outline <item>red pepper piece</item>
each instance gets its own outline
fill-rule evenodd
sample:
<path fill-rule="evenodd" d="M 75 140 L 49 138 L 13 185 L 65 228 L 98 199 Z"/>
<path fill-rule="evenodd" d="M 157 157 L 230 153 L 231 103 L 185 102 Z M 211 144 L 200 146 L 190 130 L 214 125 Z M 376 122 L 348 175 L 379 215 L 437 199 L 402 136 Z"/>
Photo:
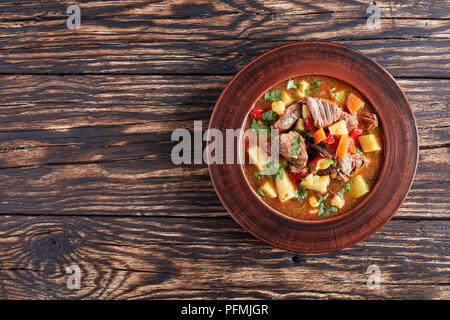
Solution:
<path fill-rule="evenodd" d="M 364 129 L 359 128 L 355 128 L 350 131 L 349 136 L 355 140 L 362 134 L 363 130 Z"/>
<path fill-rule="evenodd" d="M 314 125 L 314 121 L 312 117 L 313 116 L 308 116 L 310 117 L 306 118 L 305 122 L 305 126 L 308 128 L 310 128 Z"/>
<path fill-rule="evenodd" d="M 299 180 L 306 177 L 307 176 L 307 172 L 303 173 L 291 173 L 290 175 L 292 182 L 296 185 L 297 185 Z"/>
<path fill-rule="evenodd" d="M 329 133 L 324 141 L 321 141 L 326 144 L 334 144 L 335 140 L 334 136 L 330 134 Z"/>
<path fill-rule="evenodd" d="M 262 114 L 266 111 L 264 108 L 256 107 L 252 110 L 252 113 L 256 118 L 260 118 Z"/>

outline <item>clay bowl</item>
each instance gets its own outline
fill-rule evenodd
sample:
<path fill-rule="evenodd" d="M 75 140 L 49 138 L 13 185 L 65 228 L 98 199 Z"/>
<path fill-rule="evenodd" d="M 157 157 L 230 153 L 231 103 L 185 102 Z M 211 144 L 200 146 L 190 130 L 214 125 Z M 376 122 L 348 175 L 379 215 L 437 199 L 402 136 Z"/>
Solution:
<path fill-rule="evenodd" d="M 418 139 L 414 116 L 406 97 L 392 76 L 373 60 L 355 50 L 336 44 L 324 42 L 300 42 L 281 46 L 261 55 L 246 66 L 231 80 L 218 99 L 211 118 L 209 127 L 221 130 L 243 128 L 248 115 L 261 95 L 275 85 L 292 77 L 306 75 L 329 76 L 346 82 L 360 91 L 377 111 L 385 137 L 385 161 L 375 185 L 366 198 L 353 209 L 334 218 L 318 221 L 304 221 L 288 217 L 276 211 L 263 202 L 250 186 L 245 176 L 242 164 L 209 164 L 209 171 L 215 189 L 223 205 L 235 220 L 245 229 L 258 238 L 276 247 L 292 251 L 311 254 L 336 251 L 351 246 L 368 238 L 386 224 L 400 207 L 406 196 L 414 179 L 418 158 Z M 234 154 L 239 149 L 235 143 Z"/>

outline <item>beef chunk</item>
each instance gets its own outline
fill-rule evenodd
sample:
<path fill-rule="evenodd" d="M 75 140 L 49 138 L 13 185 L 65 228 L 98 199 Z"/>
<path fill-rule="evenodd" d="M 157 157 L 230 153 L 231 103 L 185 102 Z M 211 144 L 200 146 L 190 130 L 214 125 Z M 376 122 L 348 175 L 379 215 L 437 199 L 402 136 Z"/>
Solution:
<path fill-rule="evenodd" d="M 297 119 L 301 117 L 301 107 L 299 103 L 294 103 L 286 109 L 284 114 L 280 116 L 280 118 L 274 123 L 273 127 L 274 129 L 278 129 L 280 132 L 284 132 L 290 129 L 296 121 Z"/>
<path fill-rule="evenodd" d="M 368 112 L 362 112 L 360 116 L 360 120 L 362 124 L 365 128 L 370 129 L 374 128 L 378 126 L 378 119 L 376 114 Z"/>
<path fill-rule="evenodd" d="M 280 140 L 279 149 L 280 153 L 283 157 L 287 159 L 290 164 L 299 169 L 306 167 L 308 156 L 304 139 L 301 135 L 294 131 L 289 132 L 280 134 Z"/>
<path fill-rule="evenodd" d="M 346 123 L 348 131 L 350 131 L 353 129 L 358 127 L 358 120 L 356 115 L 352 115 L 346 112 L 342 111 L 341 116 L 339 120 L 344 120 Z"/>
<path fill-rule="evenodd" d="M 335 159 L 337 167 L 339 167 L 340 171 L 337 171 L 337 175 L 345 182 L 352 178 L 362 166 L 366 166 L 368 164 L 368 160 L 362 155 L 358 153 L 352 154 L 347 153 L 344 159 L 336 157 Z"/>
<path fill-rule="evenodd" d="M 343 111 L 336 105 L 332 103 L 327 101 L 309 97 L 305 99 L 314 122 L 317 127 L 327 127 L 338 120 L 339 120 Z"/>

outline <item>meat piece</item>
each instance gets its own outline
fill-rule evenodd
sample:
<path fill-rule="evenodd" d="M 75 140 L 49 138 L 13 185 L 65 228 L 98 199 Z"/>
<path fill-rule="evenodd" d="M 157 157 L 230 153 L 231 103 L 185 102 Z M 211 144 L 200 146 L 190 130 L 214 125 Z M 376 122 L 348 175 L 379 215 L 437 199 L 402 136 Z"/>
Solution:
<path fill-rule="evenodd" d="M 285 110 L 284 114 L 280 116 L 280 118 L 274 123 L 273 127 L 274 129 L 278 129 L 280 132 L 284 132 L 290 129 L 296 121 L 297 119 L 301 117 L 301 107 L 299 103 L 294 103 Z"/>
<path fill-rule="evenodd" d="M 376 114 L 368 112 L 364 112 L 360 114 L 360 121 L 363 126 L 368 129 L 370 129 L 374 128 L 378 126 L 378 119 Z"/>
<path fill-rule="evenodd" d="M 338 120 L 339 120 L 343 112 L 338 106 L 332 103 L 327 101 L 309 97 L 306 97 L 306 102 L 307 104 L 315 125 L 318 127 L 327 127 Z"/>
<path fill-rule="evenodd" d="M 352 115 L 348 113 L 343 111 L 339 120 L 343 120 L 345 121 L 347 126 L 347 130 L 350 131 L 353 129 L 358 127 L 358 120 L 356 114 L 354 115 Z"/>
<path fill-rule="evenodd" d="M 330 158 L 335 161 L 335 165 L 329 167 L 330 173 L 338 176 L 342 180 L 346 182 L 355 175 L 360 168 L 368 164 L 368 160 L 362 155 L 358 153 L 354 154 L 347 153 L 345 158 L 343 159 L 330 154 L 327 150 L 319 146 L 313 146 L 321 155 L 327 158 Z M 339 168 L 339 170 L 336 169 L 335 166 Z"/>
<path fill-rule="evenodd" d="M 337 175 L 345 182 L 354 176 L 362 166 L 366 166 L 368 164 L 368 160 L 362 155 L 358 153 L 352 154 L 347 153 L 344 159 L 336 157 L 335 159 L 336 165 L 340 170 L 332 169 L 337 171 Z"/>
<path fill-rule="evenodd" d="M 289 132 L 280 134 L 279 139 L 280 139 L 279 150 L 280 154 L 284 157 L 295 167 L 299 169 L 306 167 L 308 156 L 304 139 L 301 135 L 294 131 Z"/>
<path fill-rule="evenodd" d="M 308 172 L 308 167 L 304 166 L 306 167 L 300 168 L 293 165 L 290 165 L 290 167 L 291 173 L 296 174 L 307 174 Z"/>

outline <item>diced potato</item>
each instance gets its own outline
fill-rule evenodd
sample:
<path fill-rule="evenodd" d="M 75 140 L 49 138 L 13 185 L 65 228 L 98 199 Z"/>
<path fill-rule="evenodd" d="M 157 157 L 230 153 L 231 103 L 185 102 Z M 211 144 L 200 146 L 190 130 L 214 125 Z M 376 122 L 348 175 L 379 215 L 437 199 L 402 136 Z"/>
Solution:
<path fill-rule="evenodd" d="M 296 94 L 298 98 L 302 99 L 306 97 L 306 94 L 304 90 L 300 88 L 296 90 Z"/>
<path fill-rule="evenodd" d="M 308 106 L 305 104 L 303 104 L 302 111 L 302 117 L 303 119 L 307 119 L 310 115 L 310 112 Z"/>
<path fill-rule="evenodd" d="M 299 118 L 296 123 L 295 128 L 296 130 L 300 131 L 304 131 L 306 130 L 303 118 Z"/>
<path fill-rule="evenodd" d="M 311 174 L 309 174 L 303 181 L 302 179 L 301 185 L 308 189 L 324 193 L 326 192 L 330 181 L 329 175 L 322 176 L 318 176 Z"/>
<path fill-rule="evenodd" d="M 256 145 L 249 147 L 247 151 L 248 151 L 250 162 L 251 164 L 255 164 L 257 166 L 258 170 L 261 170 L 267 167 L 268 159 L 267 160 L 267 155 Z"/>
<path fill-rule="evenodd" d="M 345 120 L 341 120 L 329 126 L 328 129 L 330 133 L 330 134 L 339 136 L 348 134 L 347 126 Z"/>
<path fill-rule="evenodd" d="M 282 180 L 278 174 L 276 177 L 276 189 L 280 202 L 285 202 L 296 197 L 295 187 L 291 180 L 287 171 L 285 168 L 282 169 L 283 173 L 282 176 L 283 176 Z"/>
<path fill-rule="evenodd" d="M 285 104 L 283 105 L 288 106 L 293 103 L 293 99 L 290 94 L 284 91 L 283 91 L 281 95 L 281 101 Z"/>
<path fill-rule="evenodd" d="M 328 158 L 321 158 L 323 159 L 319 159 L 316 164 L 316 170 L 323 170 L 327 169 L 330 165 L 334 163 L 334 161 L 332 159 Z"/>
<path fill-rule="evenodd" d="M 344 103 L 344 102 L 346 98 L 346 94 L 345 90 L 343 90 L 335 92 L 334 96 L 335 98 L 335 100 L 337 104 L 341 104 Z"/>
<path fill-rule="evenodd" d="M 302 80 L 299 85 L 300 87 L 300 89 L 305 90 L 303 91 L 309 90 L 310 86 L 309 82 L 308 82 L 304 80 Z"/>
<path fill-rule="evenodd" d="M 280 115 L 284 114 L 285 110 L 285 104 L 281 101 L 273 101 L 271 105 L 273 111 L 279 115 Z"/>
<path fill-rule="evenodd" d="M 368 153 L 381 150 L 381 148 L 376 139 L 374 135 L 370 134 L 368 135 L 360 136 L 359 139 L 360 145 L 361 143 L 362 148 L 365 153 Z"/>
<path fill-rule="evenodd" d="M 338 195 L 335 195 L 331 201 L 331 205 L 340 209 L 343 208 L 344 204 L 345 203 L 343 198 Z"/>
<path fill-rule="evenodd" d="M 320 204 L 315 196 L 311 196 L 309 199 L 309 203 L 311 207 L 316 208 L 320 206 Z"/>
<path fill-rule="evenodd" d="M 363 177 L 361 175 L 357 175 L 353 180 L 353 184 L 351 187 L 351 188 L 350 192 L 352 196 L 357 198 L 362 196 L 368 192 L 369 192 L 369 188 Z"/>
<path fill-rule="evenodd" d="M 277 193 L 274 186 L 273 186 L 272 182 L 268 181 L 267 181 L 261 186 L 261 190 L 265 193 L 268 198 L 275 198 L 277 197 Z"/>

